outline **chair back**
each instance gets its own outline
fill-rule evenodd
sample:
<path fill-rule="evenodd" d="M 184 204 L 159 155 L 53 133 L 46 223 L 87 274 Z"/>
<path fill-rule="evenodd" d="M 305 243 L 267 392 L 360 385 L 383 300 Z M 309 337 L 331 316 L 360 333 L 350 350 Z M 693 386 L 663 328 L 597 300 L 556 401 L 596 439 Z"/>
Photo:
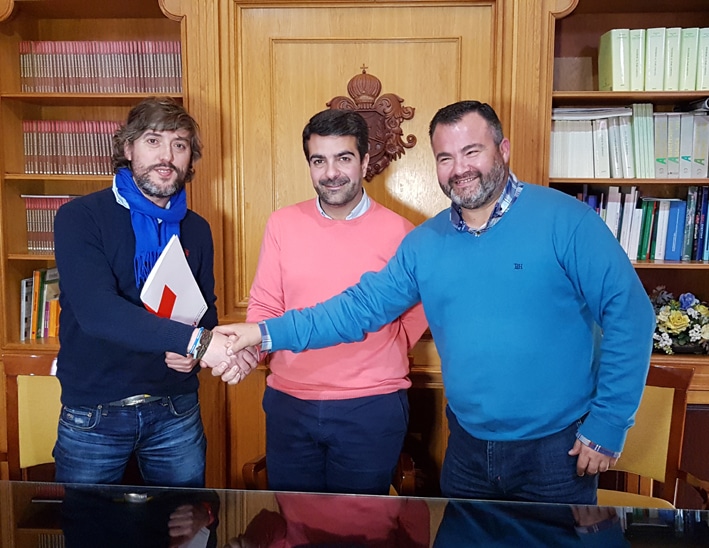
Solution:
<path fill-rule="evenodd" d="M 17 377 L 18 401 L 19 464 L 21 469 L 54 462 L 52 453 L 57 437 L 57 426 L 61 405 L 60 401 L 61 391 L 59 380 L 55 376 L 21 375 Z"/>
<path fill-rule="evenodd" d="M 56 438 L 60 404 L 60 392 L 58 379 L 52 375 L 56 354 L 38 354 L 34 355 L 7 353 L 3 353 L 2 360 L 4 366 L 6 386 L 7 450 L 8 475 L 10 480 L 28 479 L 28 466 L 34 466 L 33 462 L 53 463 L 52 450 Z M 34 471 L 53 467 L 49 465 L 44 467 L 39 466 Z"/>
<path fill-rule="evenodd" d="M 653 481 L 662 483 L 659 494 L 661 498 L 673 505 L 680 469 L 681 455 L 684 431 L 688 388 L 695 369 L 685 367 L 666 365 L 651 365 L 634 426 L 630 428 L 622 455 L 613 469 L 637 475 L 637 482 L 626 477 L 626 490 L 648 497 L 653 497 Z M 599 503 L 606 504 L 612 502 L 613 491 L 599 490 Z"/>

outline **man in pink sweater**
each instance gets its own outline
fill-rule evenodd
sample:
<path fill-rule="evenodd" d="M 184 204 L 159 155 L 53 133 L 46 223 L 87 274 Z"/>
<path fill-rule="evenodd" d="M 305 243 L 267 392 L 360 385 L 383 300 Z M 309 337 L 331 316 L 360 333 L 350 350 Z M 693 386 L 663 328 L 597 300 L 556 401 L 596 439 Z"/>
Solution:
<path fill-rule="evenodd" d="M 364 341 L 300 353 L 281 351 L 272 354 L 263 405 L 266 415 L 267 466 L 270 490 L 378 494 L 387 493 L 407 429 L 409 414 L 407 390 L 410 385 L 408 351 L 427 327 L 420 303 L 383 329 L 367 335 Z M 361 186 L 368 166 L 368 127 L 362 116 L 353 111 L 327 110 L 313 116 L 303 131 L 303 146 L 317 198 L 280 209 L 272 214 L 267 224 L 249 300 L 247 319 L 250 323 L 282 315 L 287 309 L 308 307 L 329 298 L 356 283 L 364 272 L 381 270 L 413 225 L 407 220 L 373 201 Z"/>

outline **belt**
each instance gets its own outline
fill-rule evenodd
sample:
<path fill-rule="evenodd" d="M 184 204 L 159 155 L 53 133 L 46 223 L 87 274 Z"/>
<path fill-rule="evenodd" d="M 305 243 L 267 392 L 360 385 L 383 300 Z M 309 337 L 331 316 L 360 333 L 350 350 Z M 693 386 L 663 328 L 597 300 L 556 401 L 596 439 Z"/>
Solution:
<path fill-rule="evenodd" d="M 108 403 L 108 406 L 119 407 L 135 406 L 147 403 L 158 401 L 164 398 L 161 396 L 151 396 L 147 394 L 141 394 L 132 396 L 119 400 Z"/>

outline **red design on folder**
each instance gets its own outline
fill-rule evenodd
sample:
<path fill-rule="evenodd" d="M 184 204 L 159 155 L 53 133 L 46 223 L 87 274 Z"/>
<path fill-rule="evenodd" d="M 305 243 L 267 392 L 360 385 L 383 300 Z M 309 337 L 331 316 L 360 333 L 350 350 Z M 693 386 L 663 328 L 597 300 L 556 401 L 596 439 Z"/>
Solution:
<path fill-rule="evenodd" d="M 153 310 L 146 304 L 144 305 L 146 309 L 160 317 L 167 318 L 171 317 L 176 301 L 176 294 L 166 285 L 163 290 L 162 296 L 157 310 Z"/>
<path fill-rule="evenodd" d="M 141 292 L 141 298 L 147 310 L 161 317 L 169 318 L 195 327 L 207 309 L 207 305 L 188 264 L 183 249 L 177 236 L 173 236 L 156 262 L 147 279 Z"/>

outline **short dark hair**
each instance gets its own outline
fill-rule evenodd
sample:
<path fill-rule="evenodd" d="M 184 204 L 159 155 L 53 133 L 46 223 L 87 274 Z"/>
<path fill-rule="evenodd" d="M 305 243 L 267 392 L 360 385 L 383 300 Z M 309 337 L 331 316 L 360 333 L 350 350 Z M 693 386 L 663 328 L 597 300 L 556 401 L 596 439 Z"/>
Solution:
<path fill-rule="evenodd" d="M 360 156 L 360 162 L 368 152 L 369 148 L 369 129 L 366 121 L 359 113 L 349 110 L 328 109 L 320 112 L 313 116 L 305 127 L 302 134 L 303 148 L 306 157 L 309 161 L 309 140 L 312 134 L 323 136 L 354 136 L 356 140 L 356 146 Z"/>
<path fill-rule="evenodd" d="M 124 149 L 125 143 L 132 143 L 148 130 L 159 131 L 173 131 L 184 129 L 188 131 L 190 140 L 191 158 L 185 178 L 185 182 L 191 181 L 194 176 L 193 164 L 202 156 L 202 145 L 199 134 L 199 127 L 197 123 L 181 104 L 169 97 L 150 97 L 143 100 L 132 108 L 128 115 L 126 123 L 120 126 L 113 136 L 113 147 L 112 162 L 114 174 L 122 167 L 130 167 L 130 162 L 125 156 Z"/>
<path fill-rule="evenodd" d="M 480 102 L 475 100 L 468 100 L 466 101 L 460 101 L 446 106 L 438 110 L 431 122 L 429 128 L 429 138 L 432 138 L 434 131 L 438 125 L 451 125 L 458 122 L 467 114 L 473 112 L 478 113 L 487 123 L 492 132 L 495 144 L 499 146 L 504 138 L 501 123 L 495 111 L 489 104 Z"/>

